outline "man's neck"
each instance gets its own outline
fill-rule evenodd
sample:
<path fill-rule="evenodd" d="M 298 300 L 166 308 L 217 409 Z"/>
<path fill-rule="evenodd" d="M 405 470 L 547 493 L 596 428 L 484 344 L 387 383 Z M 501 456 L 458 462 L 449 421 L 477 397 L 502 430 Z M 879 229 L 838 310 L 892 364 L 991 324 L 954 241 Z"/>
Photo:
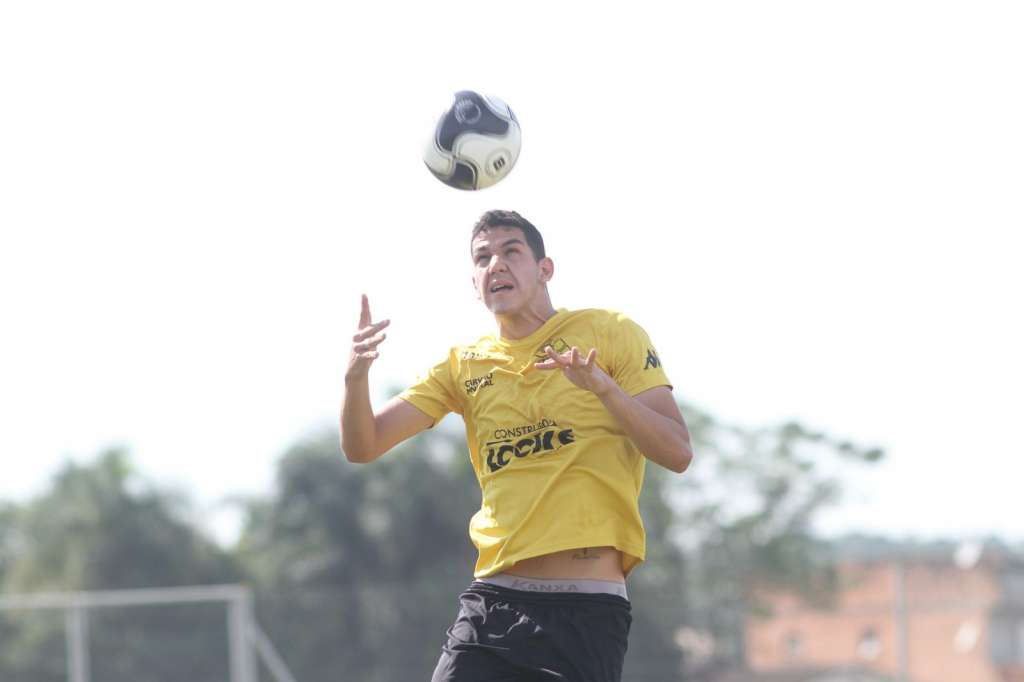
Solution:
<path fill-rule="evenodd" d="M 506 316 L 496 316 L 500 337 L 507 339 L 516 340 L 526 338 L 538 329 L 557 312 L 547 299 L 543 305 L 538 305 L 536 309 L 531 308 Z"/>

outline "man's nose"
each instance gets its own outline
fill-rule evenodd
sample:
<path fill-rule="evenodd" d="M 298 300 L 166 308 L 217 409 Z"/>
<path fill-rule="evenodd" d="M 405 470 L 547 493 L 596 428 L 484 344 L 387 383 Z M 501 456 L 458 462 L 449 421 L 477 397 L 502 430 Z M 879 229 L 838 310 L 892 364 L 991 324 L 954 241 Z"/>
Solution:
<path fill-rule="evenodd" d="M 504 260 L 496 253 L 491 259 L 488 269 L 491 273 L 499 271 L 507 271 L 507 266 Z"/>

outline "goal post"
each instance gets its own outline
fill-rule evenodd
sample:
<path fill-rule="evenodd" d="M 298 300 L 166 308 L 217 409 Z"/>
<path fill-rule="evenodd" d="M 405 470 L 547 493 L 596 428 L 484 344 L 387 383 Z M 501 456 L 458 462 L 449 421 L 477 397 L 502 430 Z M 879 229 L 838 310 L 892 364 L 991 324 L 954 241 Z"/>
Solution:
<path fill-rule="evenodd" d="M 96 609 L 141 606 L 178 605 L 217 602 L 225 604 L 227 609 L 227 633 L 230 682 L 258 682 L 258 663 L 262 662 L 276 682 L 296 682 L 253 617 L 252 591 L 244 585 L 212 585 L 200 586 L 61 593 L 42 593 L 18 595 L 0 595 L 0 612 L 32 610 L 60 610 L 65 612 L 68 682 L 90 682 L 89 631 L 89 611 Z"/>

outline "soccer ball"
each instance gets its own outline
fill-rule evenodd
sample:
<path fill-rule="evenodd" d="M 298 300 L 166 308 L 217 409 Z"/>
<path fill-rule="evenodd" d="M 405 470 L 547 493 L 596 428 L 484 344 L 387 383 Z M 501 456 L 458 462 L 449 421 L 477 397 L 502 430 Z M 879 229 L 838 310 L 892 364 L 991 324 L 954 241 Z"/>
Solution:
<path fill-rule="evenodd" d="M 518 121 L 508 106 L 498 98 L 467 90 L 455 93 L 453 103 L 439 120 L 424 153 L 424 161 L 428 168 L 438 179 L 452 187 L 465 190 L 477 190 L 491 186 L 507 176 L 515 164 L 521 148 L 521 133 Z"/>

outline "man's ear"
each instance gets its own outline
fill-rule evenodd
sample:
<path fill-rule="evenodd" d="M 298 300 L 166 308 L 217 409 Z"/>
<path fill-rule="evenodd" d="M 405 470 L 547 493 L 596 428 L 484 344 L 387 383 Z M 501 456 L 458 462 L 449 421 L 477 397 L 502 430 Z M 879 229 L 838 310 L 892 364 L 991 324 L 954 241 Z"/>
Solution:
<path fill-rule="evenodd" d="M 478 287 L 477 282 L 476 275 L 473 275 L 471 279 L 473 288 L 475 292 L 476 296 L 478 300 L 482 300 L 482 296 L 480 292 L 480 288 Z"/>
<path fill-rule="evenodd" d="M 546 283 L 553 278 L 554 270 L 554 263 L 550 257 L 544 257 L 538 263 L 540 270 L 540 277 L 542 282 Z"/>

